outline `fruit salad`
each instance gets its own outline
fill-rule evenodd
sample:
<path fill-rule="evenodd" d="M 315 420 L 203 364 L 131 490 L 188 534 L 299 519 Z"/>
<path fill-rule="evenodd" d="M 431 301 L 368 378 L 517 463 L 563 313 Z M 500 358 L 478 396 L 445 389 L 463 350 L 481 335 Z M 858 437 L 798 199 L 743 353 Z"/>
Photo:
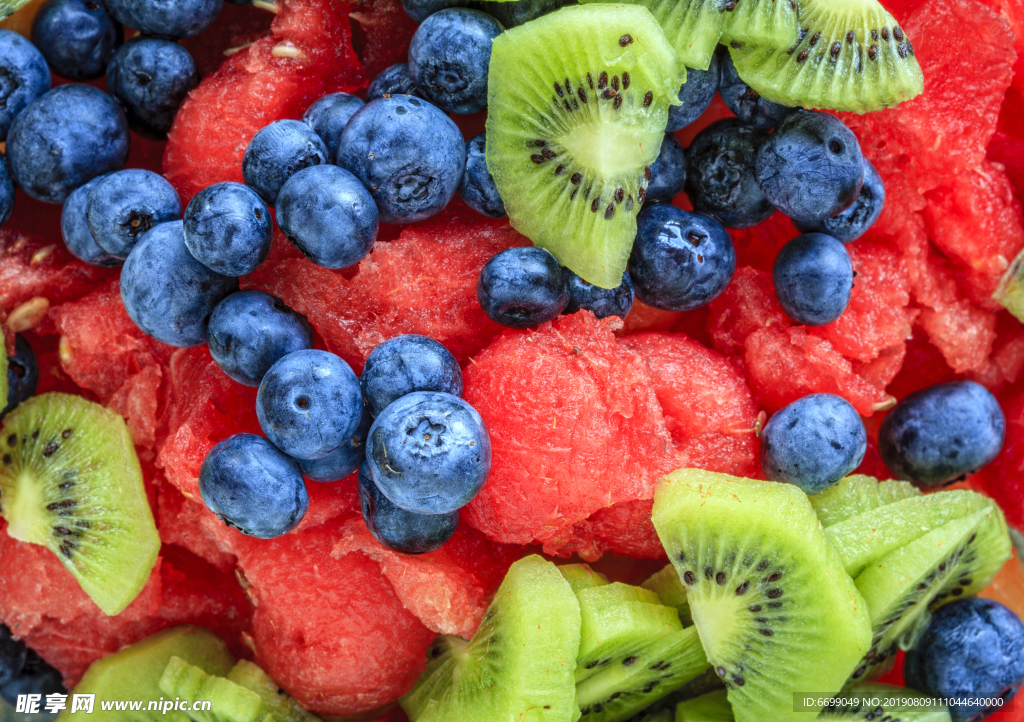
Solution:
<path fill-rule="evenodd" d="M 1014 0 L 293 0 L 0 0 L 0 722 L 811 722 L 1024 722 L 1024 5 Z"/>

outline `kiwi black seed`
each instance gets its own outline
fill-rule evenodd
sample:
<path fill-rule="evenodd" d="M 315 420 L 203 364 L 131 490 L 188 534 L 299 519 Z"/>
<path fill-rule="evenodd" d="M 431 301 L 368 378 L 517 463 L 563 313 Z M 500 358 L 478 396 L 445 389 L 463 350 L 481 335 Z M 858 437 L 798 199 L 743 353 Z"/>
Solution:
<path fill-rule="evenodd" d="M 109 615 L 117 614 L 133 600 L 148 580 L 161 545 L 143 485 L 142 474 L 130 434 L 121 415 L 77 396 L 51 393 L 30 398 L 7 416 L 0 430 L 0 511 L 8 522 L 7 533 L 15 539 L 44 546 L 52 550 L 98 606 Z"/>

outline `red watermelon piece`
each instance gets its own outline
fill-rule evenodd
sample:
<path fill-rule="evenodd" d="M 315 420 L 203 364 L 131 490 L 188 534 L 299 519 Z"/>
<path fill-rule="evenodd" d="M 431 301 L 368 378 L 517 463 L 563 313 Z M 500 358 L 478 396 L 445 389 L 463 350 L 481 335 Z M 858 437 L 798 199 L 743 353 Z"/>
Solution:
<path fill-rule="evenodd" d="M 368 78 L 372 79 L 383 70 L 391 65 L 405 61 L 409 42 L 418 26 L 405 11 L 400 0 L 368 0 L 359 4 L 357 8 L 351 12 L 353 44 Z"/>
<path fill-rule="evenodd" d="M 745 346 L 745 359 L 751 387 L 762 404 L 772 413 L 800 398 L 811 393 L 832 393 L 843 397 L 853 405 L 861 415 L 866 416 L 891 406 L 896 401 L 881 388 L 873 385 L 854 371 L 852 364 L 835 350 L 828 341 L 810 334 L 805 327 L 785 327 L 773 325 L 757 330 L 747 338 Z"/>
<path fill-rule="evenodd" d="M 401 604 L 392 584 L 382 575 L 378 563 L 359 553 L 330 556 L 342 529 L 334 522 L 271 540 L 249 540 L 239 548 L 239 565 L 254 605 L 253 634 L 257 663 L 304 707 L 321 714 L 346 715 L 372 710 L 394 701 L 413 686 L 424 667 L 426 650 L 435 635 Z"/>
<path fill-rule="evenodd" d="M 915 53 L 924 73 L 925 91 L 922 95 L 895 108 L 862 115 L 843 114 L 843 119 L 856 134 L 866 154 L 878 168 L 887 184 L 897 177 L 922 192 L 937 187 L 946 176 L 958 174 L 975 167 L 984 159 L 986 147 L 994 134 L 1003 96 L 1010 84 L 1015 60 L 1014 37 L 1006 20 L 977 0 L 929 0 L 904 19 L 903 29 L 913 42 Z"/>
<path fill-rule="evenodd" d="M 174 545 L 185 550 L 221 571 L 228 572 L 234 569 L 236 562 L 234 550 L 235 532 L 225 525 L 199 501 L 191 501 L 170 484 L 163 480 L 158 486 L 158 503 L 156 507 L 156 522 L 162 542 L 166 545 Z"/>
<path fill-rule="evenodd" d="M 157 441 L 160 407 L 166 368 L 174 349 L 151 338 L 141 331 L 128 316 L 121 302 L 118 279 L 111 279 L 80 299 L 60 305 L 49 312 L 56 330 L 61 335 L 60 353 L 63 369 L 76 384 L 95 393 L 98 398 L 125 417 L 137 445 L 152 448 Z"/>
<path fill-rule="evenodd" d="M 220 181 L 242 181 L 241 162 L 247 144 L 258 130 L 274 120 L 299 117 L 312 102 L 326 94 L 339 91 L 352 92 L 365 86 L 364 74 L 352 48 L 348 13 L 350 6 L 341 0 L 280 0 L 281 9 L 271 24 L 271 34 L 227 59 L 218 70 L 204 79 L 180 108 L 169 136 L 163 164 L 165 174 L 186 203 L 201 189 Z"/>
<path fill-rule="evenodd" d="M 231 380 L 217 367 L 206 347 L 177 350 L 171 357 L 169 369 L 168 436 L 158 453 L 157 464 L 164 472 L 168 481 L 177 487 L 188 498 L 199 499 L 198 484 L 199 469 L 207 453 L 215 444 L 233 434 L 242 432 L 261 433 L 255 411 L 256 389 L 244 386 Z"/>
<path fill-rule="evenodd" d="M 509 566 L 522 555 L 522 547 L 491 542 L 479 532 L 465 524 L 460 525 L 453 537 L 439 550 L 424 555 L 410 555 L 394 552 L 381 545 L 368 531 L 363 518 L 350 518 L 341 526 L 341 537 L 331 553 L 336 558 L 358 551 L 378 563 L 383 574 L 391 583 L 402 604 L 430 629 L 439 633 L 470 638 L 479 624 L 488 605 L 489 596 L 496 590 Z"/>
<path fill-rule="evenodd" d="M 981 383 L 997 394 L 1002 393 L 1017 381 L 1024 366 L 1024 326 L 1007 312 L 1001 312 L 996 316 L 996 337 L 991 355 L 983 367 L 971 373 L 971 378 Z"/>
<path fill-rule="evenodd" d="M 957 280 L 972 302 L 983 308 L 999 310 L 1001 306 L 991 298 L 1000 278 L 1016 255 L 1024 246 L 1024 225 L 1021 218 L 1021 208 L 1008 177 L 1001 167 L 985 161 L 976 169 L 949 178 L 939 187 L 927 194 L 927 205 L 924 213 L 930 239 L 951 259 Z"/>
<path fill-rule="evenodd" d="M 740 267 L 724 292 L 709 304 L 708 328 L 715 350 L 730 357 L 743 358 L 746 338 L 758 329 L 777 325 L 787 327 L 792 323 L 779 304 L 769 272 L 750 267 Z"/>
<path fill-rule="evenodd" d="M 603 560 L 615 555 L 637 559 L 664 559 L 666 554 L 651 520 L 653 499 L 627 500 L 598 510 L 585 520 L 576 524 L 572 531 L 572 540 L 567 546 L 581 548 L 580 555 L 585 561 Z M 601 556 L 598 552 L 607 554 Z"/>
<path fill-rule="evenodd" d="M 384 340 L 403 334 L 424 334 L 441 342 L 462 362 L 488 344 L 502 329 L 485 316 L 476 297 L 476 284 L 481 268 L 493 255 L 509 247 L 527 245 L 529 241 L 514 231 L 506 220 L 491 220 L 458 206 L 430 220 L 404 230 L 396 241 L 378 242 L 372 252 L 356 268 L 336 271 L 320 268 L 303 258 L 290 258 L 277 263 L 267 263 L 242 283 L 244 287 L 259 288 L 282 298 L 288 305 L 306 316 L 325 341 L 327 349 L 343 357 L 359 374 L 368 353 Z"/>
<path fill-rule="evenodd" d="M 1000 400 L 1006 419 L 1006 438 L 999 456 L 988 466 L 983 469 L 974 478 L 979 480 L 987 493 L 997 500 L 1006 514 L 1008 523 L 1024 533 L 1024 389 L 1018 386 Z"/>
<path fill-rule="evenodd" d="M 846 247 L 850 254 L 855 274 L 854 286 L 849 305 L 840 318 L 828 325 L 809 329 L 809 332 L 828 341 L 835 350 L 850 360 L 865 363 L 871 362 L 887 351 L 890 359 L 899 354 L 898 350 L 911 335 L 911 326 L 918 312 L 908 308 L 910 301 L 910 289 L 907 271 L 898 254 L 887 247 L 861 240 Z"/>
<path fill-rule="evenodd" d="M 736 249 L 738 267 L 749 266 L 771 273 L 775 259 L 782 247 L 801 233 L 790 219 L 782 213 L 774 213 L 769 219 L 748 229 L 729 230 Z"/>
<path fill-rule="evenodd" d="M 928 340 L 927 334 L 919 326 L 915 326 L 914 334 L 906 345 L 906 356 L 902 368 L 889 385 L 888 391 L 899 399 L 909 394 L 936 384 L 954 380 L 956 375 L 946 362 L 940 350 Z"/>
<path fill-rule="evenodd" d="M 465 399 L 481 413 L 492 439 L 492 467 L 489 479 L 478 496 L 463 511 L 463 519 L 495 541 L 516 544 L 541 543 L 549 553 L 581 552 L 595 559 L 601 552 L 599 540 L 573 534 L 573 527 L 598 510 L 625 501 L 651 498 L 656 479 L 679 464 L 646 365 L 636 352 L 618 343 L 608 326 L 587 312 L 580 312 L 527 332 L 507 332 L 473 359 L 465 371 Z"/>
<path fill-rule="evenodd" d="M 758 409 L 746 380 L 737 368 L 725 357 L 680 334 L 641 334 L 622 338 L 621 343 L 638 353 L 650 368 L 655 393 L 664 413 L 667 427 L 680 453 L 682 465 L 742 476 L 755 476 L 759 471 L 758 444 L 754 431 Z"/>
<path fill-rule="evenodd" d="M 200 77 L 204 77 L 216 71 L 225 61 L 225 51 L 232 54 L 265 36 L 270 35 L 272 22 L 275 18 L 275 14 L 254 5 L 238 5 L 231 3 L 224 3 L 223 8 L 211 25 L 197 36 L 178 41 L 188 49 L 196 63 Z"/>
<path fill-rule="evenodd" d="M 623 327 L 616 332 L 625 335 L 639 333 L 661 331 L 669 331 L 682 319 L 685 314 L 677 312 L 667 311 L 649 306 L 638 299 L 635 299 L 633 305 L 623 321 Z"/>

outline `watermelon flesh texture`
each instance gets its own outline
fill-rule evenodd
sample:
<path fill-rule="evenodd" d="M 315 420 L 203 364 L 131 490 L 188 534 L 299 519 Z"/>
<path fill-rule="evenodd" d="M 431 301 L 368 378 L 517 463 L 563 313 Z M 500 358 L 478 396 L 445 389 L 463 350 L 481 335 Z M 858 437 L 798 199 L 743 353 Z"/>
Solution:
<path fill-rule="evenodd" d="M 298 119 L 310 104 L 324 95 L 334 92 L 352 92 L 365 86 L 366 78 L 352 48 L 347 3 L 336 0 L 280 0 L 280 11 L 272 22 L 271 33 L 226 60 L 219 69 L 205 77 L 180 108 L 170 133 L 163 161 L 164 173 L 186 203 L 200 190 L 216 182 L 227 181 L 242 182 L 241 163 L 247 143 L 259 129 L 275 120 L 290 118 Z"/>

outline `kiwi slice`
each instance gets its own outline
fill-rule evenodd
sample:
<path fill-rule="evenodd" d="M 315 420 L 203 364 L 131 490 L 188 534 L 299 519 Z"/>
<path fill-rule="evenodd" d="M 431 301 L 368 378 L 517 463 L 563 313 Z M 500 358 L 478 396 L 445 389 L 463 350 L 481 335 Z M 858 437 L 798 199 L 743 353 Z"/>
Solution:
<path fill-rule="evenodd" d="M 869 650 L 852 675 L 852 681 L 858 681 L 887 668 L 891 663 L 897 647 L 911 648 L 930 618 L 930 610 L 959 597 L 971 594 L 985 587 L 1011 554 L 1009 538 L 1001 511 L 994 505 L 965 517 L 952 520 L 892 552 L 869 566 L 857 576 L 856 583 L 870 610 L 872 637 Z"/>
<path fill-rule="evenodd" d="M 236 661 L 221 638 L 201 628 L 190 626 L 180 626 L 160 632 L 93 663 L 74 689 L 73 694 L 96 694 L 93 713 L 71 712 L 71 697 L 68 701 L 68 708 L 59 715 L 59 722 L 102 719 L 107 722 L 189 722 L 189 716 L 183 712 L 171 710 L 114 710 L 99 712 L 100 700 L 158 700 L 165 695 L 159 686 L 163 673 L 172 657 L 179 658 L 211 675 L 226 675 Z"/>
<path fill-rule="evenodd" d="M 1001 278 L 992 297 L 1020 322 L 1024 323 L 1024 249 L 1013 260 Z"/>
<path fill-rule="evenodd" d="M 188 716 L 196 722 L 276 722 L 264 708 L 262 700 L 258 694 L 221 676 L 211 675 L 198 666 L 192 665 L 179 657 L 172 655 L 159 681 L 160 690 L 170 698 L 184 702 L 189 708 Z M 198 701 L 208 702 L 210 710 L 196 709 L 192 706 Z"/>
<path fill-rule="evenodd" d="M 618 657 L 594 675 L 579 683 L 576 689 L 581 722 L 620 722 L 643 710 L 707 670 L 709 664 L 695 626 L 668 634 L 659 641 L 625 657 Z"/>
<path fill-rule="evenodd" d="M 227 675 L 228 680 L 246 689 L 256 693 L 262 701 L 264 709 L 271 715 L 276 722 L 319 722 L 319 718 L 301 707 L 301 705 L 276 684 L 259 666 L 246 660 L 239 660 Z"/>
<path fill-rule="evenodd" d="M 849 700 L 851 704 L 844 706 L 837 705 L 824 708 L 817 719 L 841 722 L 860 722 L 864 720 L 887 719 L 893 722 L 951 722 L 948 708 L 936 703 L 934 698 L 911 689 L 876 683 L 866 683 L 854 686 L 842 693 L 840 699 Z M 677 708 L 675 722 L 733 722 L 733 714 L 724 691 L 718 691 L 681 703 Z M 899 701 L 896 705 L 884 706 L 885 701 Z"/>
<path fill-rule="evenodd" d="M 675 717 L 672 711 L 665 709 L 660 711 L 644 712 L 631 718 L 628 722 L 674 722 Z"/>
<path fill-rule="evenodd" d="M 636 216 L 644 202 L 651 166 L 657 159 L 667 123 L 668 105 L 679 104 L 678 91 L 686 72 L 655 19 L 642 5 L 572 5 L 504 33 L 494 39 L 489 69 L 486 159 L 513 226 L 589 283 L 609 289 L 620 285 L 636 231 Z"/>
<path fill-rule="evenodd" d="M 743 479 L 697 469 L 680 469 L 666 476 L 656 489 L 652 517 L 654 526 L 684 584 L 693 619 L 710 664 L 723 679 L 736 717 L 742 722 L 769 720 L 797 722 L 814 718 L 819 709 L 793 710 L 794 693 L 827 698 L 840 690 L 872 641 L 867 605 L 825 537 L 807 496 L 796 486 Z"/>
<path fill-rule="evenodd" d="M 7 533 L 15 539 L 44 546 L 52 550 L 104 613 L 115 616 L 133 600 L 146 583 L 159 553 L 160 541 L 145 492 L 140 465 L 127 427 L 121 415 L 80 397 L 56 392 L 32 397 L 9 414 L 0 428 L 0 511 L 8 522 Z"/>
<path fill-rule="evenodd" d="M 608 584 L 608 579 L 602 574 L 595 572 L 588 564 L 570 564 L 557 567 L 572 589 L 575 594 L 582 590 Z"/>
<path fill-rule="evenodd" d="M 923 91 L 923 76 L 910 40 L 890 13 L 875 0 L 797 0 L 800 30 L 797 41 L 793 45 L 743 44 L 734 42 L 730 46 L 730 52 L 739 76 L 754 90 L 767 99 L 787 106 L 841 110 L 863 113 L 897 105 L 918 95 Z"/>
<path fill-rule="evenodd" d="M 686 591 L 677 571 L 670 562 L 663 568 L 644 581 L 641 586 L 657 593 L 662 603 L 675 608 L 683 625 L 688 626 L 692 625 L 692 618 L 686 596 Z"/>
<path fill-rule="evenodd" d="M 967 517 L 976 512 L 990 509 L 996 505 L 990 498 L 972 491 L 954 490 L 907 498 L 860 514 L 826 528 L 825 536 L 836 548 L 848 573 L 855 577 L 869 564 L 954 519 Z"/>
<path fill-rule="evenodd" d="M 735 6 L 728 14 L 721 41 L 724 45 L 749 45 L 787 48 L 798 42 L 800 29 L 797 0 L 728 0 Z"/>
<path fill-rule="evenodd" d="M 576 595 L 556 566 L 535 555 L 521 559 L 511 566 L 475 634 L 469 642 L 453 637 L 438 637 L 428 652 L 428 667 L 413 690 L 401 699 L 400 703 L 412 722 L 444 722 L 451 719 L 466 722 L 492 722 L 496 720 L 515 720 L 519 722 L 561 722 L 575 718 L 576 709 L 574 673 L 580 642 L 580 611 Z"/>
<path fill-rule="evenodd" d="M 820 522 L 825 528 L 854 516 L 903 499 L 923 496 L 921 491 L 911 483 L 903 481 L 879 481 L 872 477 L 864 475 L 852 475 L 842 479 L 835 485 L 823 492 L 808 497 Z"/>
<path fill-rule="evenodd" d="M 581 640 L 575 675 L 577 684 L 617 661 L 637 655 L 646 647 L 657 642 L 673 632 L 683 630 L 678 614 L 674 608 L 661 604 L 657 594 L 649 590 L 620 583 L 615 583 L 576 591 L 581 613 Z"/>

